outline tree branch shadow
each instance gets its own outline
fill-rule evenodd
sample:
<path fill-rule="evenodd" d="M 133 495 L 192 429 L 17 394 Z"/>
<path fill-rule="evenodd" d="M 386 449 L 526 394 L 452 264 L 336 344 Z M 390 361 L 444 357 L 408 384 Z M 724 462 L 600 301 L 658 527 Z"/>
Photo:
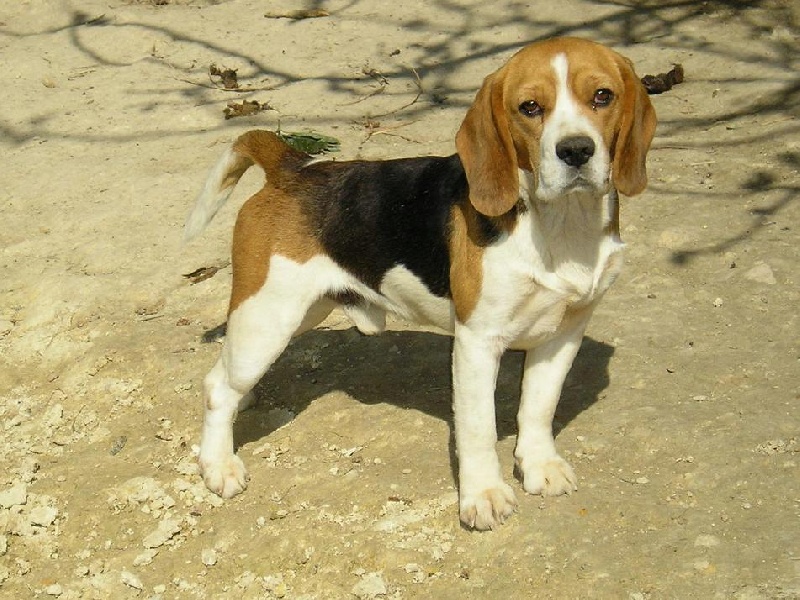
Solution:
<path fill-rule="evenodd" d="M 774 7 L 776 3 L 765 0 L 750 2 L 731 0 L 675 0 L 664 2 L 641 0 L 594 0 L 586 10 L 588 18 L 579 23 L 567 23 L 540 18 L 536 9 L 522 2 L 510 2 L 501 9 L 477 16 L 472 8 L 447 0 L 434 0 L 432 6 L 453 16 L 446 29 L 422 14 L 412 20 L 394 20 L 388 11 L 369 18 L 415 33 L 422 33 L 429 40 L 415 45 L 424 52 L 416 64 L 404 64 L 400 61 L 387 61 L 380 71 L 388 80 L 402 84 L 380 95 L 406 98 L 415 86 L 412 70 L 422 75 L 428 102 L 417 102 L 402 111 L 402 117 L 409 120 L 432 114 L 444 100 L 449 104 L 466 108 L 476 89 L 455 82 L 452 73 L 483 58 L 501 60 L 523 44 L 516 39 L 487 42 L 480 39 L 480 32 L 487 29 L 511 26 L 528 31 L 528 41 L 563 35 L 580 35 L 621 47 L 657 41 L 661 46 L 683 50 L 692 49 L 723 55 L 741 62 L 768 63 L 793 73 L 798 50 L 790 41 L 776 38 L 770 42 L 770 57 L 746 48 L 714 48 L 702 35 L 681 31 L 682 25 L 713 13 L 746 26 L 753 37 L 763 38 L 766 24 L 754 16 L 754 9 L 770 6 L 774 25 L 788 28 L 795 37 L 798 31 L 791 12 Z M 134 22 L 118 23 L 106 14 L 95 17 L 81 10 L 73 10 L 67 26 L 23 33 L 2 29 L 0 36 L 15 38 L 67 32 L 70 44 L 94 64 L 124 70 L 133 63 L 116 61 L 92 48 L 92 36 L 103 29 L 120 35 L 131 30 L 162 35 L 171 42 L 225 58 L 236 59 L 249 66 L 251 78 L 269 79 L 268 89 L 277 90 L 305 81 L 323 81 L 330 92 L 358 96 L 352 84 L 360 79 L 349 73 L 316 75 L 305 75 L 279 68 L 267 57 L 152 23 Z M 726 121 L 757 112 L 783 112 L 797 106 L 800 79 L 796 77 L 772 96 L 748 103 L 717 118 Z M 54 134 L 41 126 L 30 125 L 27 132 L 22 128 L 0 123 L 14 143 Z M 200 90 L 183 81 L 184 96 L 207 102 L 224 102 L 231 97 L 212 90 Z M 326 17 L 335 20 L 360 20 L 358 14 L 351 16 L 351 10 L 358 8 L 361 2 L 353 0 Z M 673 127 L 675 135 L 708 124 L 701 119 L 683 119 Z M 94 139 L 114 139 L 103 134 L 70 134 L 83 141 Z M 170 131 L 159 128 L 157 135 L 186 135 L 191 130 L 181 129 Z M 168 65 L 187 76 L 198 76 L 197 70 Z M 315 27 L 305 21 L 297 21 L 291 27 Z M 364 103 L 365 118 L 371 111 L 369 104 Z M 321 1 L 310 2 L 313 7 L 323 6 Z M 271 26 L 265 19 L 265 29 Z"/>

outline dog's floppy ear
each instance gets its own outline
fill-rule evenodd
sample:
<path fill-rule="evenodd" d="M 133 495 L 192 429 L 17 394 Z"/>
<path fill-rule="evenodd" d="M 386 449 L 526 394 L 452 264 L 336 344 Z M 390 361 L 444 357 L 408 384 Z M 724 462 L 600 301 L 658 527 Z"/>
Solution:
<path fill-rule="evenodd" d="M 647 185 L 646 156 L 655 132 L 657 121 L 655 111 L 649 99 L 646 89 L 634 71 L 630 61 L 619 55 L 618 62 L 625 85 L 621 118 L 616 137 L 613 155 L 613 182 L 618 191 L 627 196 L 635 195 L 643 191 Z"/>
<path fill-rule="evenodd" d="M 486 77 L 456 136 L 456 147 L 465 170 L 469 188 L 470 201 L 477 211 L 488 216 L 499 216 L 511 210 L 518 200 L 519 189 L 518 162 L 503 101 L 503 74 L 502 70 Z"/>

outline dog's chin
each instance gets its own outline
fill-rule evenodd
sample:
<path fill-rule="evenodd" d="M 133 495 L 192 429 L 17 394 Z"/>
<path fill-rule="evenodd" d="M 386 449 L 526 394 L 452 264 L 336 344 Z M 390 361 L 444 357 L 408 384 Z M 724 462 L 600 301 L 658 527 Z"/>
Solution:
<path fill-rule="evenodd" d="M 557 201 L 558 199 L 574 195 L 586 195 L 601 196 L 608 192 L 608 181 L 596 182 L 589 179 L 581 174 L 577 173 L 572 176 L 568 181 L 559 182 L 558 185 L 547 185 L 549 183 L 540 179 L 536 191 L 536 197 L 540 200 L 547 202 Z"/>

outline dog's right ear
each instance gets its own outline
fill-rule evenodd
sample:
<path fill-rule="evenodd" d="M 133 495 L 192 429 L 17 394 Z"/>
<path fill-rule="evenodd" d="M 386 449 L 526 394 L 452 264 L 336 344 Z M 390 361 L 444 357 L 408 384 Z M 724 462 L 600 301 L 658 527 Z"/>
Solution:
<path fill-rule="evenodd" d="M 503 100 L 503 70 L 486 77 L 456 136 L 456 148 L 465 170 L 469 188 L 469 198 L 475 209 L 486 216 L 500 216 L 512 209 L 517 202 L 519 193 L 518 163 Z"/>

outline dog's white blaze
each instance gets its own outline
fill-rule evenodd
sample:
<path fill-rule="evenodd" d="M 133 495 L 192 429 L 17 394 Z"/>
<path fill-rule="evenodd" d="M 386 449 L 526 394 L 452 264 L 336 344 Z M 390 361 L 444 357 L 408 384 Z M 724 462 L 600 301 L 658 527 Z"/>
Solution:
<path fill-rule="evenodd" d="M 607 185 L 609 173 L 609 155 L 600 133 L 586 117 L 579 103 L 569 85 L 569 63 L 565 54 L 559 53 L 551 61 L 551 66 L 556 76 L 557 87 L 555 108 L 546 118 L 540 143 L 540 168 L 536 196 L 543 200 L 550 200 L 559 197 L 569 190 L 570 186 L 583 182 L 599 191 Z M 595 154 L 580 170 L 572 168 L 557 157 L 556 145 L 565 138 L 574 136 L 588 136 L 595 142 Z"/>

